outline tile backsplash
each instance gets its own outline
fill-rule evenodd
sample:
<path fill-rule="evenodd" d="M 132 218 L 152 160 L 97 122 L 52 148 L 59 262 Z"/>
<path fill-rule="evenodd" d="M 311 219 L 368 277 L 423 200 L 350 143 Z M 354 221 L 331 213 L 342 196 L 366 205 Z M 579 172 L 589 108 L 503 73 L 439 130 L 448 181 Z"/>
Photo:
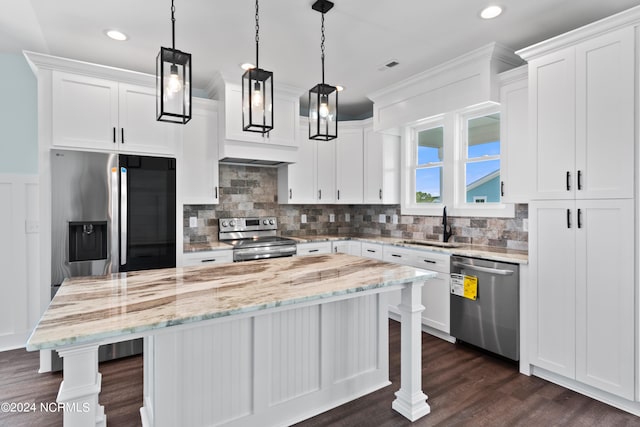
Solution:
<path fill-rule="evenodd" d="M 184 205 L 184 242 L 189 244 L 218 240 L 218 218 L 231 217 L 276 216 L 279 222 L 279 230 L 282 235 L 355 234 L 367 234 L 408 239 L 442 239 L 442 217 L 401 215 L 399 205 L 279 205 L 277 199 L 277 169 L 273 168 L 220 164 L 220 199 L 218 205 Z M 450 241 L 526 250 L 528 246 L 528 232 L 523 231 L 523 220 L 528 218 L 528 204 L 517 204 L 515 218 L 449 217 L 453 235 Z M 189 217 L 197 217 L 197 227 L 189 228 Z M 300 222 L 302 213 L 308 217 L 305 225 Z M 391 223 L 395 214 L 399 220 L 397 224 Z M 335 216 L 335 222 L 329 222 L 331 213 Z M 385 223 L 380 222 L 380 215 L 384 215 Z"/>

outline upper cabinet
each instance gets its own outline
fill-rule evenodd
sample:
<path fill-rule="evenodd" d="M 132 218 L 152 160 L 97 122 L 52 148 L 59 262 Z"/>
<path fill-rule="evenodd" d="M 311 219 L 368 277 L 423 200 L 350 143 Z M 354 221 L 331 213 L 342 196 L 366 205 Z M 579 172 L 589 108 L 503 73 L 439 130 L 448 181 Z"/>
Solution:
<path fill-rule="evenodd" d="M 184 204 L 217 204 L 219 200 L 218 140 L 218 102 L 207 99 L 193 98 L 192 113 L 192 119 L 185 125 L 183 137 L 182 164 L 180 168 L 182 179 L 182 198 Z"/>
<path fill-rule="evenodd" d="M 363 152 L 363 128 L 360 126 L 355 128 L 339 129 L 338 137 L 335 141 L 336 163 L 336 203 L 343 204 L 363 204 L 364 161 Z"/>
<path fill-rule="evenodd" d="M 97 150 L 116 150 L 124 152 L 175 155 L 182 129 L 174 124 L 156 121 L 155 89 L 151 87 L 141 86 L 79 74 L 70 73 L 54 70 L 52 74 L 52 145 L 58 147 Z"/>
<path fill-rule="evenodd" d="M 317 141 L 308 140 L 308 129 L 300 129 L 300 144 L 296 156 L 296 161 L 291 164 L 280 166 L 278 169 L 278 202 L 281 204 L 309 204 L 316 203 L 317 199 Z"/>
<path fill-rule="evenodd" d="M 516 69 L 505 72 L 499 75 L 501 83 L 500 93 L 501 115 L 500 124 L 501 157 L 500 170 L 500 184 L 501 202 L 506 203 L 528 203 L 530 195 L 530 180 L 531 182 L 528 124 L 528 93 L 527 66 L 523 66 Z"/>
<path fill-rule="evenodd" d="M 331 204 L 336 202 L 336 145 L 340 142 L 337 138 L 329 141 L 311 141 L 307 139 L 308 143 L 315 143 L 317 148 L 317 203 Z"/>
<path fill-rule="evenodd" d="M 535 46 L 520 52 L 525 59 L 529 59 L 529 87 L 530 131 L 534 179 L 532 193 L 534 199 L 556 199 L 633 198 L 634 162 L 634 118 L 635 28 L 627 26 L 545 54 L 538 54 Z"/>
<path fill-rule="evenodd" d="M 400 204 L 400 137 L 381 133 L 373 131 L 373 127 L 369 125 L 364 128 L 364 185 L 363 202 L 367 204 Z"/>

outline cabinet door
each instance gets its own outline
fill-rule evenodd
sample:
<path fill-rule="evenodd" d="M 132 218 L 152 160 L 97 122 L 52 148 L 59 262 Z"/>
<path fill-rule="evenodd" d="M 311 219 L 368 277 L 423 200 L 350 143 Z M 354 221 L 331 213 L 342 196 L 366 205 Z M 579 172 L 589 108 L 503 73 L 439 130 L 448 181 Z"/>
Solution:
<path fill-rule="evenodd" d="M 601 198 L 633 198 L 634 164 L 634 71 L 635 67 L 634 28 L 628 27 L 579 44 L 576 49 L 576 173 L 581 175 L 575 197 L 584 199 Z"/>
<path fill-rule="evenodd" d="M 534 199 L 565 199 L 573 197 L 575 161 L 575 65 L 574 48 L 568 48 L 529 62 L 530 123 L 531 147 L 534 151 L 534 184 L 533 193 Z"/>
<path fill-rule="evenodd" d="M 161 122 L 156 120 L 156 94 L 154 88 L 124 84 L 119 84 L 119 122 L 120 126 L 119 135 L 119 149 L 126 152 L 174 155 L 180 139 L 183 125 L 173 123 Z"/>
<path fill-rule="evenodd" d="M 348 129 L 341 130 L 336 144 L 336 202 L 342 204 L 361 204 L 363 201 L 363 164 L 364 160 L 363 149 L 363 133 L 362 129 Z"/>
<path fill-rule="evenodd" d="M 317 201 L 321 203 L 334 203 L 336 199 L 336 139 L 329 141 L 317 141 Z"/>
<path fill-rule="evenodd" d="M 85 76 L 53 71 L 52 76 L 52 142 L 55 147 L 72 147 L 89 149 L 112 150 L 117 146 L 115 137 L 118 127 L 118 82 Z"/>
<path fill-rule="evenodd" d="M 634 399 L 634 311 L 634 211 L 633 200 L 591 200 L 575 202 L 580 216 L 576 235 L 577 239 L 576 284 L 576 380 L 630 400 Z"/>
<path fill-rule="evenodd" d="M 501 148 L 501 201 L 505 203 L 529 203 L 530 183 L 532 175 L 530 170 L 531 158 L 529 151 L 528 114 L 528 80 L 524 77 L 520 80 L 514 81 L 503 86 L 500 91 L 501 113 L 501 126 L 500 130 Z"/>
<path fill-rule="evenodd" d="M 299 130 L 300 144 L 296 154 L 296 162 L 279 167 L 278 172 L 278 202 L 281 204 L 308 204 L 315 203 L 317 198 L 317 157 L 316 155 L 317 145 L 316 141 L 309 140 L 305 131 Z"/>
<path fill-rule="evenodd" d="M 297 98 L 294 98 L 281 96 L 276 93 L 274 96 L 274 129 L 267 134 L 268 143 L 273 144 L 296 147 L 298 144 L 295 137 L 299 130 L 299 102 Z M 300 139 L 300 145 L 309 141 L 307 132 L 304 139 Z"/>
<path fill-rule="evenodd" d="M 193 99 L 192 118 L 184 128 L 182 165 L 179 169 L 182 177 L 182 198 L 184 204 L 217 204 L 219 200 L 218 183 L 219 179 L 218 170 L 218 125 L 217 105 L 215 101 L 200 99 Z"/>
<path fill-rule="evenodd" d="M 422 303 L 425 308 L 422 314 L 422 323 L 425 325 L 449 334 L 450 332 L 450 274 L 438 273 L 437 277 L 426 281 L 422 289 Z"/>
<path fill-rule="evenodd" d="M 364 133 L 364 203 L 379 204 L 399 204 L 400 184 L 400 138 L 396 136 L 383 134 L 374 132 L 372 128 L 365 128 Z"/>
<path fill-rule="evenodd" d="M 542 201 L 529 204 L 530 224 L 530 242 L 529 257 L 531 288 L 529 305 L 530 359 L 532 364 L 571 378 L 575 378 L 575 300 L 576 296 L 575 275 L 575 229 L 577 225 L 575 219 L 575 203 L 570 201 Z"/>

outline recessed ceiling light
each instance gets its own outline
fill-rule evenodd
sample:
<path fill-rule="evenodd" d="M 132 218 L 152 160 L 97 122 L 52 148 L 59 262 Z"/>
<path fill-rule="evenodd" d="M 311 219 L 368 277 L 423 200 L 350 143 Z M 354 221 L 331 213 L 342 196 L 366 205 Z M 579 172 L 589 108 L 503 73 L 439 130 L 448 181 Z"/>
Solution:
<path fill-rule="evenodd" d="M 240 65 L 241 68 L 246 71 L 246 70 L 255 68 L 255 65 L 251 63 L 244 63 Z"/>
<path fill-rule="evenodd" d="M 502 7 L 496 5 L 492 5 L 485 8 L 481 11 L 480 16 L 484 19 L 492 19 L 500 15 L 503 11 Z"/>
<path fill-rule="evenodd" d="M 110 38 L 117 41 L 124 41 L 128 39 L 127 35 L 117 30 L 105 30 L 105 34 Z"/>
<path fill-rule="evenodd" d="M 338 85 L 336 85 L 336 90 L 339 91 L 339 92 L 344 90 L 345 89 L 344 86 Z"/>

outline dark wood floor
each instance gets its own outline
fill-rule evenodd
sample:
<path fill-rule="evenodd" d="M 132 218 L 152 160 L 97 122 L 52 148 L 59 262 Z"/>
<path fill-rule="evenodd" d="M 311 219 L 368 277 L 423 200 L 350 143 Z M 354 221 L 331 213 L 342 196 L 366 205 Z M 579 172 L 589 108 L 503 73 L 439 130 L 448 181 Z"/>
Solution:
<path fill-rule="evenodd" d="M 423 333 L 423 386 L 428 395 L 432 413 L 414 423 L 413 426 L 542 426 L 640 426 L 639 418 L 535 377 L 527 377 L 518 373 L 516 364 L 484 353 L 474 348 L 463 345 L 454 345 Z M 390 320 L 390 380 L 395 384 L 301 423 L 297 427 L 326 426 L 357 426 L 396 427 L 413 425 L 390 408 L 399 384 L 399 360 L 400 336 L 398 323 Z M 142 357 L 134 357 L 101 364 L 103 379 L 100 401 L 105 407 L 109 427 L 140 425 L 139 410 L 142 404 Z M 0 402 L 54 402 L 61 379 L 61 374 L 38 374 L 38 354 L 19 350 L 0 353 Z M 61 426 L 62 414 L 37 411 L 23 414 L 0 412 L 0 426 L 20 427 L 25 426 Z"/>

